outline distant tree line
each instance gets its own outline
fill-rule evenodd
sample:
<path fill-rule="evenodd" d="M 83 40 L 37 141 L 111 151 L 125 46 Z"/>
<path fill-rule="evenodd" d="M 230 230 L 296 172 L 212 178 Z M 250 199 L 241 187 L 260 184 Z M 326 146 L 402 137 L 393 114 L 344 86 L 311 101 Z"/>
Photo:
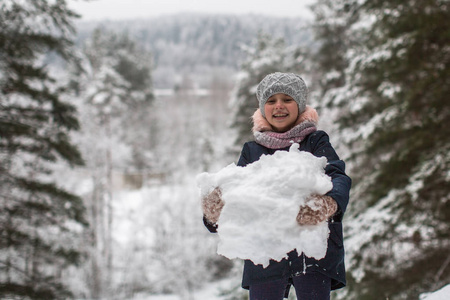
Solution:
<path fill-rule="evenodd" d="M 154 65 L 154 87 L 158 89 L 169 89 L 181 84 L 184 76 L 189 75 L 200 88 L 208 88 L 210 78 L 215 71 L 221 70 L 224 76 L 232 79 L 242 62 L 246 60 L 247 52 L 243 49 L 254 42 L 255 37 L 259 34 L 268 34 L 275 37 L 283 38 L 286 45 L 302 45 L 313 46 L 311 29 L 302 18 L 286 18 L 251 15 L 241 15 L 177 14 L 169 17 L 164 16 L 147 19 L 139 19 L 123 21 L 105 22 L 101 24 L 104 29 L 117 32 L 126 31 L 146 49 L 152 52 Z M 77 42 L 82 44 L 99 25 L 94 22 L 80 22 L 77 27 L 79 32 Z"/>

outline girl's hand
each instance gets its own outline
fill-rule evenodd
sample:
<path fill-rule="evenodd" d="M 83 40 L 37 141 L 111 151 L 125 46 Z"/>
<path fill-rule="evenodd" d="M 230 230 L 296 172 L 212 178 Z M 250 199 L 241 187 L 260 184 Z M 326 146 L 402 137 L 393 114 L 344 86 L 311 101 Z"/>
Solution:
<path fill-rule="evenodd" d="M 224 203 L 222 199 L 221 198 L 222 194 L 220 189 L 221 188 L 217 187 L 209 194 L 202 199 L 202 207 L 203 213 L 205 217 L 209 222 L 213 224 L 217 223 L 218 220 L 222 209 L 224 205 Z"/>
<path fill-rule="evenodd" d="M 316 195 L 312 195 L 306 199 L 306 205 L 300 207 L 300 210 L 297 216 L 296 220 L 299 225 L 316 225 L 327 220 L 337 211 L 337 204 L 335 200 L 329 196 L 314 194 Z"/>

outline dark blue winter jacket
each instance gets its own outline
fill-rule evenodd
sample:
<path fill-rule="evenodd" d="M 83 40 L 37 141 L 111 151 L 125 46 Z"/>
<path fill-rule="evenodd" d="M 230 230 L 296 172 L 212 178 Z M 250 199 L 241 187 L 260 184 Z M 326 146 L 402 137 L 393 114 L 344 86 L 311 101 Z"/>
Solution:
<path fill-rule="evenodd" d="M 338 204 L 338 211 L 329 221 L 330 235 L 328 241 L 328 246 L 326 256 L 322 259 L 318 260 L 299 254 L 295 250 L 289 253 L 287 258 L 279 262 L 273 261 L 265 268 L 260 265 L 256 265 L 250 260 L 245 260 L 243 276 L 242 287 L 248 289 L 250 285 L 276 279 L 287 278 L 303 272 L 319 272 L 329 276 L 332 280 L 332 289 L 337 289 L 345 286 L 346 282 L 345 276 L 344 255 L 343 235 L 342 228 L 342 219 L 349 200 L 349 192 L 351 185 L 351 180 L 345 173 L 345 163 L 338 156 L 329 141 L 328 135 L 323 131 L 316 131 L 305 138 L 300 144 L 299 150 L 303 151 L 307 151 L 318 157 L 324 156 L 329 160 L 324 172 L 332 178 L 333 188 L 326 194 L 332 197 Z M 269 149 L 253 141 L 245 143 L 238 162 L 237 166 L 245 166 L 258 160 L 263 155 L 270 155 L 278 150 Z M 211 232 L 216 232 L 217 226 L 209 223 L 204 219 L 206 225 Z M 289 147 L 279 150 L 289 151 Z"/>

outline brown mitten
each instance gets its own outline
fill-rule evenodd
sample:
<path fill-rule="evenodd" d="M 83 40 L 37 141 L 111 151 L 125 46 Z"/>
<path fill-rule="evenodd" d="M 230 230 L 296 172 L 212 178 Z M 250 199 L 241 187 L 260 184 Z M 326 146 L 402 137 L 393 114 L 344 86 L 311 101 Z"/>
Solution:
<path fill-rule="evenodd" d="M 218 221 L 221 211 L 224 205 L 224 203 L 222 199 L 221 198 L 221 192 L 220 188 L 217 187 L 209 194 L 202 199 L 202 205 L 203 213 L 206 219 L 210 222 L 214 224 Z"/>
<path fill-rule="evenodd" d="M 336 201 L 332 197 L 323 195 L 312 195 L 306 199 L 306 205 L 301 207 L 296 219 L 299 225 L 316 225 L 327 220 L 330 217 L 336 212 L 338 207 Z"/>

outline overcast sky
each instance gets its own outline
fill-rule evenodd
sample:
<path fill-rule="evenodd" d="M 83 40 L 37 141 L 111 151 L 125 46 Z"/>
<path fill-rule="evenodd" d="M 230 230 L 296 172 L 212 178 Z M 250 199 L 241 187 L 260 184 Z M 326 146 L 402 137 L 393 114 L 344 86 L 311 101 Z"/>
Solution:
<path fill-rule="evenodd" d="M 169 15 L 178 13 L 189 12 L 209 13 L 218 14 L 246 14 L 250 13 L 281 17 L 283 16 L 290 17 L 302 16 L 311 18 L 311 14 L 307 6 L 316 0 L 91 0 L 87 1 L 79 0 L 68 0 L 69 6 L 81 15 L 83 20 L 96 20 L 109 19 L 114 20 L 123 19 L 142 18 L 154 16 Z"/>

